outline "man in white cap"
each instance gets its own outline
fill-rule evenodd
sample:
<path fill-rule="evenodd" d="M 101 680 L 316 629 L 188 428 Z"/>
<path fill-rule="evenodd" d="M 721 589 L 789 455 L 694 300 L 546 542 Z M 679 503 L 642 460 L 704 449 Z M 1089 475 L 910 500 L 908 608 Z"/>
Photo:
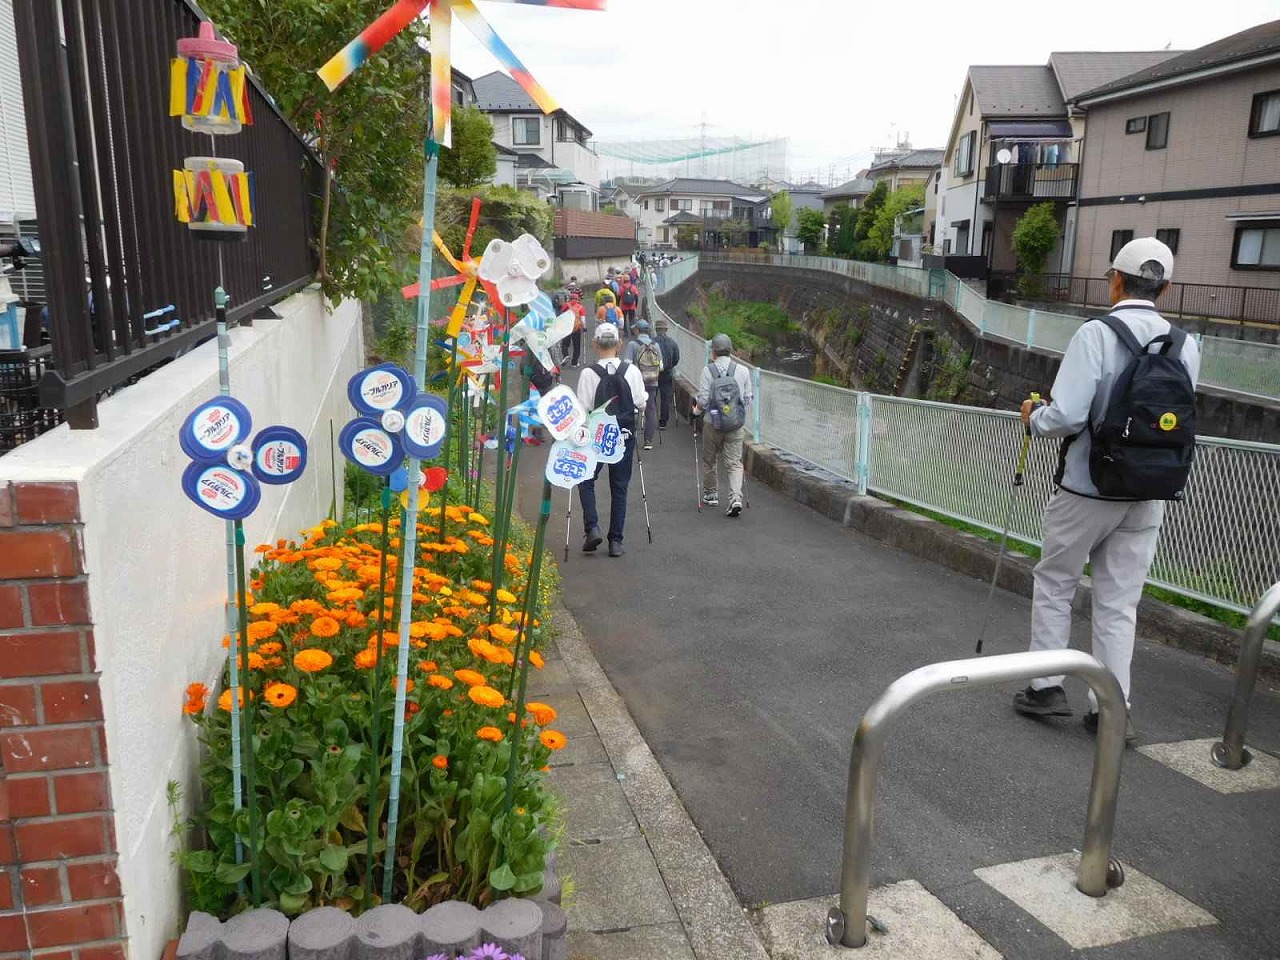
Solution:
<path fill-rule="evenodd" d="M 1086 562 L 1092 565 L 1092 652 L 1118 679 L 1128 705 L 1137 607 L 1154 554 L 1169 492 L 1179 498 L 1194 448 L 1194 387 L 1201 363 L 1197 343 L 1160 316 L 1154 304 L 1173 275 L 1173 254 L 1164 243 L 1149 237 L 1132 240 L 1119 251 L 1109 272 L 1111 313 L 1083 324 L 1068 344 L 1047 405 L 1024 401 L 1021 418 L 1034 436 L 1063 438 L 1055 492 L 1044 512 L 1042 558 L 1035 567 L 1031 651 L 1066 649 L 1070 638 L 1072 601 Z M 1071 716 L 1061 676 L 1038 678 L 1013 698 L 1015 711 L 1032 717 Z M 1136 413 L 1118 422 L 1119 432 L 1110 431 L 1117 415 L 1139 386 L 1182 398 L 1181 417 L 1170 411 L 1176 400 L 1167 397 L 1150 417 Z M 1128 468 L 1113 452 L 1121 446 L 1137 458 L 1168 455 L 1168 462 L 1149 460 L 1149 474 L 1139 482 L 1120 480 L 1118 472 Z M 1091 690 L 1085 728 L 1096 733 L 1098 719 L 1096 698 Z M 1161 366 L 1161 382 L 1143 379 L 1151 364 Z M 1133 494 L 1162 490 L 1160 500 Z M 1126 720 L 1126 741 L 1134 740 L 1132 724 Z"/>
<path fill-rule="evenodd" d="M 648 397 L 640 370 L 618 356 L 621 340 L 618 326 L 609 322 L 602 322 L 595 328 L 594 339 L 598 360 L 584 369 L 578 380 L 577 393 L 583 406 L 590 412 L 608 403 L 607 411 L 615 416 L 620 427 L 627 431 L 624 458 L 609 467 L 611 510 L 608 538 L 610 557 L 621 557 L 624 552 L 623 543 L 628 491 L 633 465 L 637 411 L 645 409 Z M 594 552 L 602 542 L 596 503 L 595 480 L 604 465 L 600 464 L 593 476 L 578 485 L 584 525 L 583 552 Z"/>

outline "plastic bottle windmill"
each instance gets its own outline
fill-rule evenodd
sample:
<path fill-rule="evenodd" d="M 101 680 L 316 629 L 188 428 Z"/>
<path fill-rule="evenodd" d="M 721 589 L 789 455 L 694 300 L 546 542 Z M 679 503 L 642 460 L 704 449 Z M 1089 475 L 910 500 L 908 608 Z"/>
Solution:
<path fill-rule="evenodd" d="M 432 291 L 463 285 L 458 301 L 451 313 L 446 330 L 448 336 L 457 337 L 461 329 L 478 283 L 480 260 L 471 258 L 471 247 L 477 227 L 481 208 L 481 199 L 473 198 L 468 226 L 460 259 L 454 257 L 439 233 L 433 231 L 432 239 L 435 246 L 455 270 L 455 275 L 433 279 L 429 285 Z M 402 294 L 406 300 L 420 296 L 420 285 L 416 282 L 403 288 Z M 485 284 L 486 289 L 492 298 L 497 299 L 491 284 Z"/>
<path fill-rule="evenodd" d="M 435 141 L 442 146 L 451 146 L 452 77 L 450 59 L 450 35 L 454 13 L 546 114 L 558 110 L 558 104 L 532 76 L 515 54 L 497 35 L 471 0 L 400 0 L 318 70 L 319 77 L 333 91 L 368 59 L 425 12 L 429 12 L 431 31 L 431 99 Z M 500 2 L 583 10 L 605 10 L 606 0 L 493 0 Z"/>

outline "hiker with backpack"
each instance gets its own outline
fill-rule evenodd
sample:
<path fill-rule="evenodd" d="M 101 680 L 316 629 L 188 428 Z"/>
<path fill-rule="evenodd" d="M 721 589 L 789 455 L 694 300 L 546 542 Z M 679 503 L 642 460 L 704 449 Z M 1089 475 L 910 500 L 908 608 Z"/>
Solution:
<path fill-rule="evenodd" d="M 649 324 L 642 320 L 634 324 L 636 338 L 629 343 L 624 352 L 624 359 L 631 363 L 640 371 L 648 397 L 643 416 L 643 450 L 651 450 L 658 420 L 657 413 L 657 402 L 660 378 L 663 368 L 662 351 L 656 341 L 651 338 Z"/>
<path fill-rule="evenodd" d="M 596 314 L 597 323 L 609 323 L 622 330 L 624 324 L 623 313 L 611 296 L 598 306 Z"/>
<path fill-rule="evenodd" d="M 729 503 L 725 516 L 739 517 L 743 504 L 743 449 L 747 409 L 753 401 L 750 370 L 732 358 L 732 342 L 726 334 L 717 334 L 711 341 L 712 361 L 702 370 L 693 412 L 694 417 L 704 417 L 703 448 L 702 504 L 710 506 L 719 505 L 717 463 L 723 460 L 729 488 Z"/>
<path fill-rule="evenodd" d="M 570 365 L 576 367 L 580 365 L 581 359 L 583 333 L 586 323 L 586 310 L 583 304 L 580 290 L 571 290 L 568 307 L 574 313 L 574 321 L 573 330 L 562 344 L 568 344 L 562 349 L 567 359 L 571 355 Z"/>
<path fill-rule="evenodd" d="M 656 324 L 657 335 L 654 340 L 658 344 L 662 357 L 662 368 L 658 378 L 658 430 L 665 430 L 668 425 L 672 409 L 674 386 L 674 371 L 680 360 L 680 353 L 677 343 L 668 335 L 669 323 L 665 315 L 659 315 Z"/>
<path fill-rule="evenodd" d="M 622 557 L 628 491 L 633 465 L 637 411 L 645 408 L 647 395 L 641 374 L 635 366 L 618 356 L 621 338 L 616 325 L 606 322 L 597 326 L 594 337 L 598 360 L 584 369 L 579 378 L 577 388 L 578 398 L 587 410 L 594 410 L 608 403 L 607 412 L 615 416 L 627 439 L 622 460 L 609 466 L 610 520 L 608 531 L 608 556 Z M 593 553 L 602 542 L 596 503 L 595 481 L 604 465 L 600 464 L 592 477 L 579 484 L 578 489 L 583 513 L 584 533 L 583 552 Z"/>
<path fill-rule="evenodd" d="M 640 297 L 638 287 L 628 278 L 622 282 L 621 291 L 619 295 L 619 303 L 629 332 L 636 321 L 636 313 L 639 307 Z"/>
<path fill-rule="evenodd" d="M 1151 237 L 1130 240 L 1117 254 L 1109 272 L 1111 313 L 1084 323 L 1068 344 L 1047 405 L 1023 402 L 1021 418 L 1034 436 L 1062 438 L 1054 495 L 1044 510 L 1042 555 L 1034 570 L 1031 651 L 1067 648 L 1070 637 L 1072 600 L 1086 563 L 1092 564 L 1092 652 L 1118 679 L 1128 705 L 1137 608 L 1156 547 L 1167 500 L 1181 500 L 1195 451 L 1195 389 L 1201 359 L 1196 341 L 1164 319 L 1154 305 L 1173 273 L 1173 254 L 1165 244 Z M 1038 678 L 1013 698 L 1016 712 L 1034 717 L 1072 716 L 1060 676 Z M 1096 734 L 1098 719 L 1096 697 L 1091 690 L 1084 726 Z M 1135 739 L 1131 719 L 1126 718 L 1126 742 Z"/>
<path fill-rule="evenodd" d="M 616 304 L 616 296 L 606 283 L 601 286 L 595 293 L 595 303 L 598 310 L 605 302 L 612 302 Z"/>

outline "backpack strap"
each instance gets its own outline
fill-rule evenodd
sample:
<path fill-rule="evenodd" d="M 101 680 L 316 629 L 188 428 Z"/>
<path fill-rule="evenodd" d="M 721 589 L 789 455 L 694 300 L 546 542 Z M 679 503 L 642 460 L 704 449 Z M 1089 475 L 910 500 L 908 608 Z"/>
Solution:
<path fill-rule="evenodd" d="M 1097 319 L 1113 331 L 1127 350 L 1135 357 L 1140 357 L 1145 350 L 1125 323 L 1113 314 L 1107 314 Z"/>

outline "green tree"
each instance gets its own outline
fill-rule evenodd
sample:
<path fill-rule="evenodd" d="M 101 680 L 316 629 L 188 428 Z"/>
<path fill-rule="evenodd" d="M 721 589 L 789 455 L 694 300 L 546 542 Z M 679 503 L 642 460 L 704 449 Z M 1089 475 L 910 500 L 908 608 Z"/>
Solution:
<path fill-rule="evenodd" d="M 856 232 L 859 213 L 858 209 L 842 202 L 833 209 L 830 220 L 829 247 L 833 255 L 847 259 L 853 257 L 857 238 Z"/>
<path fill-rule="evenodd" d="M 884 260 L 891 252 L 898 218 L 913 209 L 920 207 L 924 201 L 924 187 L 919 185 L 902 187 L 890 194 L 876 212 L 875 217 L 869 228 L 867 237 L 868 249 L 874 253 L 874 260 Z"/>
<path fill-rule="evenodd" d="M 816 250 L 821 246 L 826 226 L 825 217 L 821 211 L 802 207 L 796 214 L 797 226 L 796 235 L 804 247 L 805 251 Z"/>
<path fill-rule="evenodd" d="M 417 44 L 425 29 L 420 21 L 401 33 L 336 91 L 329 93 L 314 70 L 349 41 L 355 32 L 385 11 L 386 0 L 202 0 L 201 6 L 226 37 L 239 45 L 240 53 L 275 100 L 284 117 L 312 144 L 330 175 L 323 180 L 318 227 L 319 276 L 328 295 L 371 299 L 400 283 L 412 253 L 405 244 L 419 216 L 429 61 Z M 261 218 L 272 217 L 271 196 L 259 195 Z"/>
<path fill-rule="evenodd" d="M 866 260 L 877 259 L 874 248 L 869 238 L 871 229 L 880 210 L 886 201 L 889 192 L 887 181 L 880 180 L 876 182 L 871 192 L 863 201 L 858 213 L 854 230 L 852 255 L 855 259 Z"/>
<path fill-rule="evenodd" d="M 794 212 L 794 200 L 788 192 L 782 191 L 772 198 L 771 202 L 772 212 L 772 219 L 778 231 L 778 242 L 781 247 L 783 238 L 791 226 Z"/>
<path fill-rule="evenodd" d="M 1020 283 L 1024 295 L 1035 298 L 1043 294 L 1042 274 L 1048 257 L 1058 243 L 1060 229 L 1052 202 L 1044 202 L 1030 207 L 1016 223 L 1012 237 L 1012 245 L 1019 265 L 1025 274 Z"/>
<path fill-rule="evenodd" d="M 676 239 L 678 249 L 685 250 L 695 250 L 700 248 L 702 235 L 702 228 L 692 225 L 685 225 L 677 228 Z"/>
<path fill-rule="evenodd" d="M 452 112 L 452 147 L 441 150 L 438 175 L 446 182 L 461 189 L 471 189 L 491 181 L 497 169 L 497 152 L 493 142 L 493 126 L 487 116 L 474 106 L 455 107 Z"/>

